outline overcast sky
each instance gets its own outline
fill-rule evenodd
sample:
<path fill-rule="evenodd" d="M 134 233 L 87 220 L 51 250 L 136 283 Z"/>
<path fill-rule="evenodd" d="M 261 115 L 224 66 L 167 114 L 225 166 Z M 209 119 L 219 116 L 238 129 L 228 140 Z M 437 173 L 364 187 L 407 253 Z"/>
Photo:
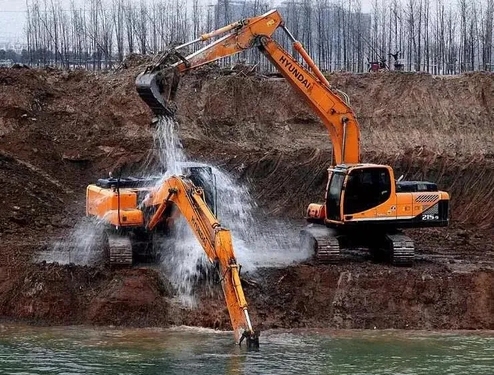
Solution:
<path fill-rule="evenodd" d="M 0 41 L 24 41 L 25 38 L 24 31 L 26 4 L 26 0 L 0 0 Z M 371 0 L 362 0 L 363 11 L 369 11 Z M 205 5 L 214 3 L 218 0 L 199 0 Z M 60 3 L 69 7 L 71 0 L 60 0 Z M 273 2 L 274 6 L 282 1 L 280 0 L 270 0 Z M 77 3 L 83 4 L 85 0 L 76 0 Z M 132 1 L 138 2 L 141 0 L 133 0 Z"/>

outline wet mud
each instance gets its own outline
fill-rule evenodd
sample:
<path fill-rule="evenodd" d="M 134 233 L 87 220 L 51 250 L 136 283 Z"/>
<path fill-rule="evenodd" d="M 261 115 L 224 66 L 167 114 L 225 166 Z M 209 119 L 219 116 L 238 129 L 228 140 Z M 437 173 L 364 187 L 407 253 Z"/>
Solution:
<path fill-rule="evenodd" d="M 308 261 L 282 268 L 262 268 L 244 274 L 244 286 L 254 321 L 266 328 L 317 327 L 441 329 L 494 329 L 493 212 L 494 175 L 493 140 L 494 74 L 481 73 L 437 78 L 427 74 L 389 73 L 372 74 L 331 74 L 330 83 L 347 93 L 361 123 L 362 161 L 389 164 L 408 179 L 427 179 L 452 194 L 450 228 L 409 231 L 417 244 L 417 263 L 410 270 L 372 262 L 365 253 L 347 254 L 341 266 L 320 266 Z M 120 168 L 130 175 L 146 171 L 157 157 L 153 148 L 152 115 L 134 91 L 133 78 L 143 67 L 137 57 L 115 72 L 96 74 L 92 72 L 25 69 L 0 69 L 0 175 L 2 198 L 0 217 L 0 318 L 44 324 L 106 324 L 137 326 L 165 326 L 183 324 L 229 329 L 228 317 L 219 286 L 196 286 L 198 307 L 189 309 L 177 302 L 172 288 L 157 268 L 111 270 L 101 267 L 36 263 L 36 255 L 50 247 L 55 239 L 66 236 L 84 214 L 85 185 Z M 183 78 L 178 97 L 180 135 L 186 154 L 194 160 L 212 163 L 231 174 L 242 184 L 247 185 L 259 209 L 259 220 L 266 222 L 272 219 L 301 219 L 307 204 L 323 200 L 327 169 L 331 162 L 331 147 L 326 130 L 282 79 L 262 76 L 228 75 L 210 68 Z"/>

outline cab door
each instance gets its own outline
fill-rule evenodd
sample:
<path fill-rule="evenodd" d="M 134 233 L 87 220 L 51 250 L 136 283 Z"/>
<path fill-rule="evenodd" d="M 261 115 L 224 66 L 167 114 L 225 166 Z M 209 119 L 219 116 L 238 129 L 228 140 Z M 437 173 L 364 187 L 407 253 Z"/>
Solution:
<path fill-rule="evenodd" d="M 385 167 L 379 166 L 373 166 L 369 167 L 355 168 L 349 172 L 344 191 L 344 211 L 345 219 L 350 220 L 389 220 L 396 219 L 396 195 L 394 191 L 389 170 Z"/>
<path fill-rule="evenodd" d="M 338 172 L 333 172 L 330 177 L 330 182 L 329 180 L 326 199 L 326 215 L 328 220 L 337 221 L 341 221 L 341 198 L 343 186 L 345 179 L 346 174 Z"/>

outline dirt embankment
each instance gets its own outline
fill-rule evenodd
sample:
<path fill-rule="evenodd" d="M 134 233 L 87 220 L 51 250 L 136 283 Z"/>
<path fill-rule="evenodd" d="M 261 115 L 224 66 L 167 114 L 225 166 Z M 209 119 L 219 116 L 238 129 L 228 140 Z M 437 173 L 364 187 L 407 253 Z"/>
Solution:
<path fill-rule="evenodd" d="M 330 76 L 332 83 L 350 96 L 361 123 L 363 160 L 389 164 L 408 179 L 430 179 L 452 194 L 452 229 L 415 232 L 420 259 L 414 269 L 398 269 L 355 259 L 335 268 L 306 264 L 278 270 L 267 269 L 248 276 L 252 282 L 245 285 L 253 316 L 267 327 L 322 326 L 358 328 L 494 328 L 494 274 L 490 269 L 494 246 L 492 234 L 494 201 L 493 135 L 494 75 L 476 74 L 439 79 L 425 74 L 385 74 L 342 74 Z M 33 253 L 47 247 L 55 236 L 64 236 L 83 214 L 85 185 L 119 166 L 126 165 L 130 173 L 153 161 L 151 114 L 134 92 L 133 80 L 140 67 L 132 66 L 119 72 L 105 74 L 0 68 L 0 175 L 2 183 L 2 208 L 0 212 L 0 316 L 49 324 L 81 323 L 143 325 L 196 324 L 221 328 L 228 327 L 228 318 L 219 292 L 198 291 L 204 302 L 198 310 L 185 310 L 173 301 L 173 290 L 151 270 L 111 271 L 86 267 L 30 264 Z M 178 102 L 181 139 L 188 154 L 195 159 L 213 162 L 248 184 L 261 209 L 273 217 L 301 217 L 307 203 L 322 199 L 331 152 L 326 130 L 282 79 L 268 80 L 255 77 L 225 76 L 216 73 L 188 75 L 181 83 Z"/>

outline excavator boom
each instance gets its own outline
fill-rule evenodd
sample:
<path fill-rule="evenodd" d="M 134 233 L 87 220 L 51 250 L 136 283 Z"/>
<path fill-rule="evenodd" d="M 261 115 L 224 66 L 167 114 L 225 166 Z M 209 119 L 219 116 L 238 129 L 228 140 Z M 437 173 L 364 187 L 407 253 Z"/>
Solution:
<path fill-rule="evenodd" d="M 155 114 L 171 116 L 176 112 L 174 102 L 180 75 L 190 70 L 225 57 L 256 47 L 260 49 L 293 87 L 305 100 L 320 118 L 328 130 L 333 147 L 334 160 L 336 164 L 360 163 L 359 139 L 360 135 L 359 126 L 354 113 L 349 104 L 338 95 L 301 45 L 286 28 L 282 18 L 278 11 L 272 10 L 261 16 L 242 20 L 202 36 L 192 41 L 173 48 L 165 52 L 156 64 L 149 67 L 136 78 L 136 86 L 139 94 Z M 277 28 L 284 30 L 292 41 L 294 48 L 303 60 L 307 68 L 279 45 L 272 37 Z M 178 51 L 192 44 L 209 40 L 220 35 L 223 36 L 196 52 L 185 57 Z"/>
<path fill-rule="evenodd" d="M 282 22 L 281 16 L 275 11 L 271 11 L 262 16 L 247 19 L 236 22 L 209 33 L 205 34 L 194 40 L 169 49 L 162 54 L 156 64 L 150 66 L 136 78 L 136 88 L 139 94 L 156 115 L 172 116 L 176 110 L 173 102 L 178 84 L 178 75 L 187 71 L 215 61 L 219 59 L 233 55 L 253 47 L 257 35 L 272 35 Z M 185 57 L 178 51 L 193 44 L 210 40 L 221 35 L 224 35 L 214 42 L 197 51 Z"/>
<path fill-rule="evenodd" d="M 168 206 L 173 205 L 178 209 L 186 220 L 205 252 L 211 263 L 218 264 L 222 287 L 236 342 L 240 344 L 246 338 L 248 347 L 257 347 L 259 343 L 259 333 L 253 329 L 247 308 L 247 304 L 240 279 L 240 267 L 236 260 L 233 248 L 232 239 L 230 231 L 222 227 L 203 199 L 203 191 L 185 178 L 176 176 L 172 176 L 164 181 L 156 190 L 151 193 L 145 203 L 146 207 L 153 207 L 155 214 L 148 220 L 147 230 L 152 231 L 160 221 L 164 218 L 163 214 Z"/>

